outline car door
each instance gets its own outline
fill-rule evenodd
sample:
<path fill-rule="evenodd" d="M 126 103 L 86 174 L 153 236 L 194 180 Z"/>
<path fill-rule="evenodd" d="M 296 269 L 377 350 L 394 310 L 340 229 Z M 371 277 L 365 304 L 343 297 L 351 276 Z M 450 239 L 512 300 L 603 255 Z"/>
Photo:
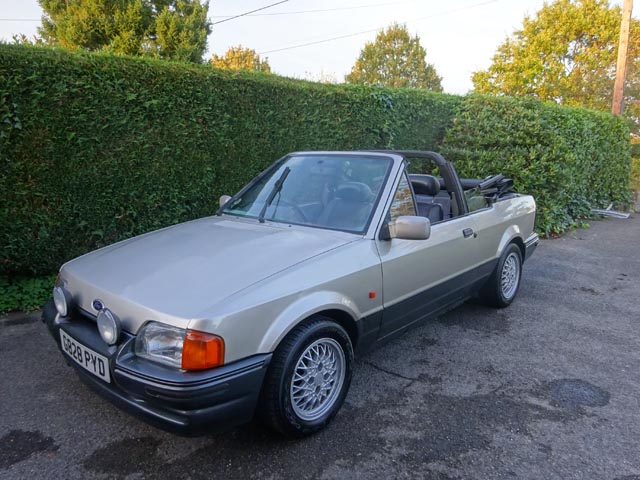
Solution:
<path fill-rule="evenodd" d="M 430 237 L 426 240 L 407 240 L 394 238 L 390 240 L 376 240 L 382 266 L 383 278 L 383 299 L 384 309 L 380 335 L 381 339 L 406 327 L 419 320 L 444 310 L 467 296 L 474 281 L 473 267 L 478 257 L 473 230 L 473 220 L 467 216 L 460 216 L 432 225 Z M 416 208 L 412 190 L 406 171 L 402 171 L 396 187 L 394 196 L 388 208 L 387 220 L 392 220 L 402 215 L 416 215 Z"/>

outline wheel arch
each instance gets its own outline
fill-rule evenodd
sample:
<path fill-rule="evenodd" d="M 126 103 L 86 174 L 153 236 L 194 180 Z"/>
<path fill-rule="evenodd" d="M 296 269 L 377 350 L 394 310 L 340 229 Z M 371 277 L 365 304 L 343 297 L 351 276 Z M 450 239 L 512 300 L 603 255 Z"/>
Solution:
<path fill-rule="evenodd" d="M 525 246 L 521 231 L 518 225 L 512 224 L 507 227 L 504 232 L 500 240 L 496 254 L 496 258 L 500 258 L 507 247 L 512 243 L 516 244 L 519 248 L 522 256 L 522 260 L 524 261 L 525 255 Z"/>
<path fill-rule="evenodd" d="M 357 320 L 362 317 L 354 302 L 337 292 L 318 292 L 298 300 L 283 311 L 273 323 L 262 339 L 259 352 L 273 352 L 284 338 L 295 328 L 302 323 L 317 316 L 323 316 L 331 319 L 344 328 L 349 336 L 354 350 L 361 336 L 361 323 Z"/>
<path fill-rule="evenodd" d="M 318 316 L 323 316 L 332 319 L 342 327 L 343 327 L 349 336 L 353 347 L 355 351 L 360 335 L 359 324 L 350 314 L 343 310 L 335 309 L 328 309 L 326 310 L 322 310 L 306 318 L 309 319 Z M 301 321 L 307 320 L 305 319 Z"/>
<path fill-rule="evenodd" d="M 526 256 L 526 250 L 525 245 L 523 240 L 520 236 L 516 236 L 509 242 L 515 244 L 519 247 L 521 255 L 522 262 L 523 264 Z"/>

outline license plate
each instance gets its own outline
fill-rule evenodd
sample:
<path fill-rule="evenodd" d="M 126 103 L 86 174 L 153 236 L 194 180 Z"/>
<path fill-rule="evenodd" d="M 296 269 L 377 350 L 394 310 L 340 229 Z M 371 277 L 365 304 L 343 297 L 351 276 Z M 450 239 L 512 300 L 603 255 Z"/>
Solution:
<path fill-rule="evenodd" d="M 110 376 L 108 359 L 83 345 L 68 335 L 62 330 L 60 330 L 61 343 L 63 351 L 73 359 L 78 364 L 91 373 L 110 384 Z"/>

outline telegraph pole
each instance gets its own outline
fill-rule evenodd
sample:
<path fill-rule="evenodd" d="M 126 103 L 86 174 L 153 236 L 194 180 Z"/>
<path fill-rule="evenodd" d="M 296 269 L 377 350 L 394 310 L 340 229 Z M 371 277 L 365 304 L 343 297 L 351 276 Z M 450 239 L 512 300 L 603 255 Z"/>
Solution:
<path fill-rule="evenodd" d="M 630 26 L 633 0 L 624 0 L 620 32 L 618 53 L 616 71 L 616 76 L 614 88 L 612 108 L 612 114 L 619 115 L 623 113 L 624 88 L 627 66 L 627 55 L 630 32 Z"/>

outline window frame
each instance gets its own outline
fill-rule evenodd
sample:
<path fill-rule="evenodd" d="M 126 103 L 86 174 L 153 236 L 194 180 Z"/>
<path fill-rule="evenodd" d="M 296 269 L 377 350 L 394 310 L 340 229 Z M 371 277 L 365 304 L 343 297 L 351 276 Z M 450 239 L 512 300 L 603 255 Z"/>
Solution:
<path fill-rule="evenodd" d="M 220 207 L 216 213 L 217 216 L 227 215 L 235 218 L 257 220 L 259 216 L 233 213 L 224 210 L 225 206 L 229 204 L 237 198 L 242 196 L 252 187 L 268 174 L 293 157 L 300 156 L 310 157 L 311 156 L 326 156 L 362 158 L 386 159 L 389 163 L 384 179 L 378 192 L 373 204 L 368 218 L 362 230 L 351 230 L 340 228 L 334 228 L 326 226 L 294 222 L 287 222 L 269 219 L 265 219 L 266 222 L 284 225 L 289 225 L 341 232 L 358 235 L 365 235 L 368 233 L 376 213 L 380 205 L 384 191 L 393 170 L 395 161 L 392 155 L 388 155 L 376 154 L 376 152 L 367 152 L 350 154 L 350 152 L 296 152 L 284 156 L 273 163 L 255 177 L 237 193 L 228 200 L 226 204 Z M 414 200 L 415 207 L 415 197 L 411 186 L 411 190 Z"/>
<path fill-rule="evenodd" d="M 405 178 L 408 184 L 410 193 L 412 198 L 414 211 L 414 216 L 418 216 L 418 210 L 416 198 L 411 181 L 409 175 L 408 171 L 408 167 L 409 163 L 405 161 L 402 166 L 399 179 L 391 197 L 391 202 L 388 209 L 385 219 L 389 218 L 388 221 L 394 221 L 391 217 L 391 210 L 395 201 L 395 197 L 399 190 L 399 187 L 403 177 Z"/>

